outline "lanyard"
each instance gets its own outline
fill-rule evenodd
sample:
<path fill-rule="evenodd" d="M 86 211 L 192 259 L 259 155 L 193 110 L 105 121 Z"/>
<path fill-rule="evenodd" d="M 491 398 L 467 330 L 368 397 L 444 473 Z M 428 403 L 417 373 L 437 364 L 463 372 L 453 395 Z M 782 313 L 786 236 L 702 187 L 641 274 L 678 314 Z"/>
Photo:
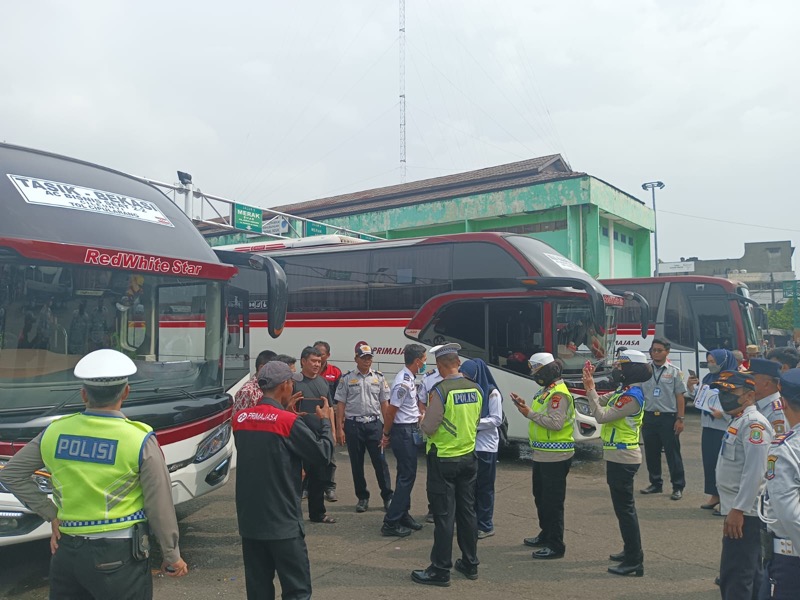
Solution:
<path fill-rule="evenodd" d="M 667 370 L 667 366 L 666 363 L 660 367 L 655 366 L 660 370 L 659 374 L 657 377 L 654 369 L 653 377 L 657 386 L 659 385 L 661 377 L 665 372 Z"/>

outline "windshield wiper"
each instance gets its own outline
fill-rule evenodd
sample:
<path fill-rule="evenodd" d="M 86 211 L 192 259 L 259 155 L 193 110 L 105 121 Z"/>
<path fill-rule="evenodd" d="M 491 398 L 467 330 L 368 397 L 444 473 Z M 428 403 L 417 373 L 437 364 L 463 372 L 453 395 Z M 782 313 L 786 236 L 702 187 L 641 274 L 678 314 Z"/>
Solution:
<path fill-rule="evenodd" d="M 55 413 L 62 408 L 70 403 L 74 398 L 80 394 L 80 392 L 83 388 L 81 386 L 74 392 L 64 400 L 58 404 L 51 407 L 45 410 L 45 411 L 38 415 L 39 418 L 49 416 Z M 141 383 L 148 383 L 153 381 L 152 379 L 150 380 L 142 380 L 134 382 L 129 385 L 137 385 Z"/>

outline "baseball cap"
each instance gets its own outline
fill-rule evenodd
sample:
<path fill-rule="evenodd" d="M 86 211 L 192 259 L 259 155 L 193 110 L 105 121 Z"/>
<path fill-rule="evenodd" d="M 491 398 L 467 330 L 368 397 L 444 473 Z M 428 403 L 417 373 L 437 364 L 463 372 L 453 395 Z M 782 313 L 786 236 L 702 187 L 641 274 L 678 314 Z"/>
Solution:
<path fill-rule="evenodd" d="M 280 361 L 270 361 L 261 368 L 258 373 L 258 382 L 259 386 L 268 389 L 272 389 L 292 378 L 292 371 L 288 365 Z"/>
<path fill-rule="evenodd" d="M 355 354 L 357 357 L 372 356 L 374 354 L 372 349 L 367 343 L 362 341 L 357 344 L 355 348 Z"/>
<path fill-rule="evenodd" d="M 757 358 L 752 358 L 750 361 L 750 371 L 753 374 L 760 374 L 775 378 L 779 378 L 781 365 L 780 363 L 772 360 Z"/>
<path fill-rule="evenodd" d="M 755 383 L 750 372 L 734 371 L 722 371 L 717 375 L 717 379 L 710 384 L 710 388 L 722 390 L 732 390 L 738 388 L 745 388 L 751 390 L 755 389 Z"/>

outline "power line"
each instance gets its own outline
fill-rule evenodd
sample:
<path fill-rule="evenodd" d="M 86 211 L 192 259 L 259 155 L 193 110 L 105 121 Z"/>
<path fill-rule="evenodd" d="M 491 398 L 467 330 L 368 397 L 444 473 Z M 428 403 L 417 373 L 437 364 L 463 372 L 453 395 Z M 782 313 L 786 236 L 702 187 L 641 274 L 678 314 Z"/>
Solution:
<path fill-rule="evenodd" d="M 785 228 L 777 227 L 772 225 L 768 226 L 749 223 L 738 222 L 715 218 L 692 215 L 661 209 L 659 209 L 658 213 L 665 213 L 685 217 L 709 221 L 757 228 L 794 232 L 800 232 L 800 229 Z"/>

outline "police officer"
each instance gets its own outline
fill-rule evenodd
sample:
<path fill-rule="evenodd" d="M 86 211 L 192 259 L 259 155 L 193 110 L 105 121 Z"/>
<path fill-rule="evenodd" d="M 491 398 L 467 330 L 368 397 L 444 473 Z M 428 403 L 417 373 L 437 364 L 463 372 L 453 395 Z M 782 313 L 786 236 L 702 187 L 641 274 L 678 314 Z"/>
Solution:
<path fill-rule="evenodd" d="M 566 490 L 566 481 L 574 454 L 574 400 L 561 376 L 562 364 L 554 358 L 552 354 L 543 352 L 532 355 L 529 362 L 534 381 L 541 387 L 528 408 L 522 398 L 513 392 L 510 397 L 522 415 L 529 419 L 529 440 L 533 453 L 532 488 L 541 532 L 536 537 L 523 539 L 525 545 L 537 548 L 532 554 L 533 559 L 555 559 L 563 557 L 565 552 L 564 535 L 564 506 Z"/>
<path fill-rule="evenodd" d="M 418 385 L 417 393 L 418 397 L 418 406 L 421 414 L 423 414 L 427 408 L 428 395 L 435 385 L 443 379 L 436 366 L 427 370 L 423 376 L 422 380 Z M 428 510 L 424 520 L 429 523 L 434 523 L 434 518 L 429 505 Z M 440 344 L 429 349 L 427 352 L 435 357 L 435 352 L 442 347 Z"/>
<path fill-rule="evenodd" d="M 355 349 L 356 368 L 341 376 L 335 395 L 340 445 L 347 444 L 356 495 L 358 499 L 355 512 L 363 513 L 367 511 L 370 497 L 364 474 L 364 460 L 365 452 L 369 453 L 386 510 L 392 497 L 391 481 L 387 463 L 380 447 L 383 428 L 382 414 L 389 399 L 390 391 L 384 376 L 381 372 L 372 369 L 373 352 L 370 346 L 361 342 Z"/>
<path fill-rule="evenodd" d="M 608 556 L 611 561 L 621 561 L 617 567 L 608 567 L 608 572 L 617 575 L 627 575 L 644 576 L 643 555 L 640 532 L 633 491 L 634 477 L 641 464 L 641 451 L 639 447 L 639 439 L 645 404 L 641 388 L 634 385 L 648 380 L 653 375 L 644 353 L 634 350 L 626 350 L 619 353 L 610 377 L 618 386 L 616 390 L 602 398 L 598 398 L 593 377 L 594 367 L 588 363 L 583 369 L 583 381 L 593 416 L 602 425 L 601 436 L 607 469 L 607 480 L 613 505 L 624 544 L 623 552 Z"/>
<path fill-rule="evenodd" d="M 653 372 L 652 377 L 641 385 L 645 400 L 645 409 L 642 427 L 642 435 L 650 484 L 647 488 L 640 490 L 642 494 L 660 494 L 663 488 L 662 469 L 662 447 L 666 457 L 672 488 L 671 500 L 681 500 L 685 482 L 685 474 L 680 445 L 680 435 L 684 429 L 685 411 L 685 403 L 684 394 L 686 390 L 681 375 L 681 370 L 667 361 L 671 346 L 665 339 L 655 338 L 652 342 L 650 350 L 651 364 Z"/>
<path fill-rule="evenodd" d="M 381 534 L 386 536 L 406 537 L 423 526 L 410 516 L 411 494 L 416 477 L 417 465 L 417 447 L 419 439 L 419 427 L 420 415 L 415 377 L 417 373 L 424 373 L 427 368 L 425 347 L 418 344 L 409 344 L 404 347 L 404 358 L 405 366 L 397 375 L 391 388 L 389 401 L 385 411 L 381 444 L 381 448 L 391 447 L 397 463 L 397 472 L 395 489 L 381 529 Z"/>
<path fill-rule="evenodd" d="M 775 436 L 786 432 L 786 424 L 781 397 L 778 385 L 781 374 L 781 364 L 775 361 L 759 358 L 755 358 L 750 360 L 750 370 L 753 376 L 755 387 L 756 408 L 771 424 Z"/>
<path fill-rule="evenodd" d="M 766 554 L 770 557 L 765 575 L 768 579 L 769 598 L 776 600 L 791 600 L 796 598 L 800 589 L 800 369 L 795 368 L 784 372 L 780 378 L 780 388 L 786 417 L 791 428 L 788 432 L 776 436 L 770 448 L 767 460 L 766 483 L 768 502 L 766 523 L 771 534 Z"/>
<path fill-rule="evenodd" d="M 759 413 L 755 406 L 755 383 L 750 372 L 722 371 L 711 385 L 712 389 L 717 389 L 719 402 L 724 412 L 733 417 L 723 438 L 716 468 L 717 485 L 720 497 L 720 511 L 725 517 L 720 565 L 720 587 L 723 600 L 750 600 L 761 581 L 760 523 L 757 514 L 757 504 L 765 483 L 764 478 L 769 447 L 773 437 L 771 426 L 765 417 Z"/>
<path fill-rule="evenodd" d="M 474 450 L 483 399 L 478 385 L 464 377 L 459 371 L 458 344 L 444 344 L 435 353 L 437 367 L 443 378 L 431 391 L 421 427 L 427 437 L 427 490 L 429 503 L 434 516 L 434 542 L 430 557 L 432 562 L 427 568 L 412 571 L 412 580 L 416 583 L 446 587 L 450 585 L 450 570 L 453 566 L 470 580 L 478 578 L 477 537 L 477 520 L 475 510 L 475 490 L 478 465 Z M 453 530 L 456 522 L 458 530 L 458 544 L 463 556 L 452 565 Z"/>
<path fill-rule="evenodd" d="M 125 419 L 121 407 L 129 394 L 128 377 L 136 373 L 136 366 L 128 357 L 114 350 L 102 349 L 86 355 L 75 365 L 74 376 L 84 381 L 81 393 L 86 411 L 56 420 L 15 455 L 1 472 L 0 480 L 18 499 L 52 524 L 51 549 L 53 554 L 50 567 L 51 598 L 76 597 L 142 599 L 152 598 L 152 579 L 149 567 L 149 526 L 159 541 L 164 557 L 162 571 L 173 577 L 185 576 L 189 569 L 180 556 L 178 544 L 179 534 L 171 493 L 171 483 L 163 455 L 149 425 Z M 56 506 L 29 476 L 45 466 L 51 473 Z"/>

